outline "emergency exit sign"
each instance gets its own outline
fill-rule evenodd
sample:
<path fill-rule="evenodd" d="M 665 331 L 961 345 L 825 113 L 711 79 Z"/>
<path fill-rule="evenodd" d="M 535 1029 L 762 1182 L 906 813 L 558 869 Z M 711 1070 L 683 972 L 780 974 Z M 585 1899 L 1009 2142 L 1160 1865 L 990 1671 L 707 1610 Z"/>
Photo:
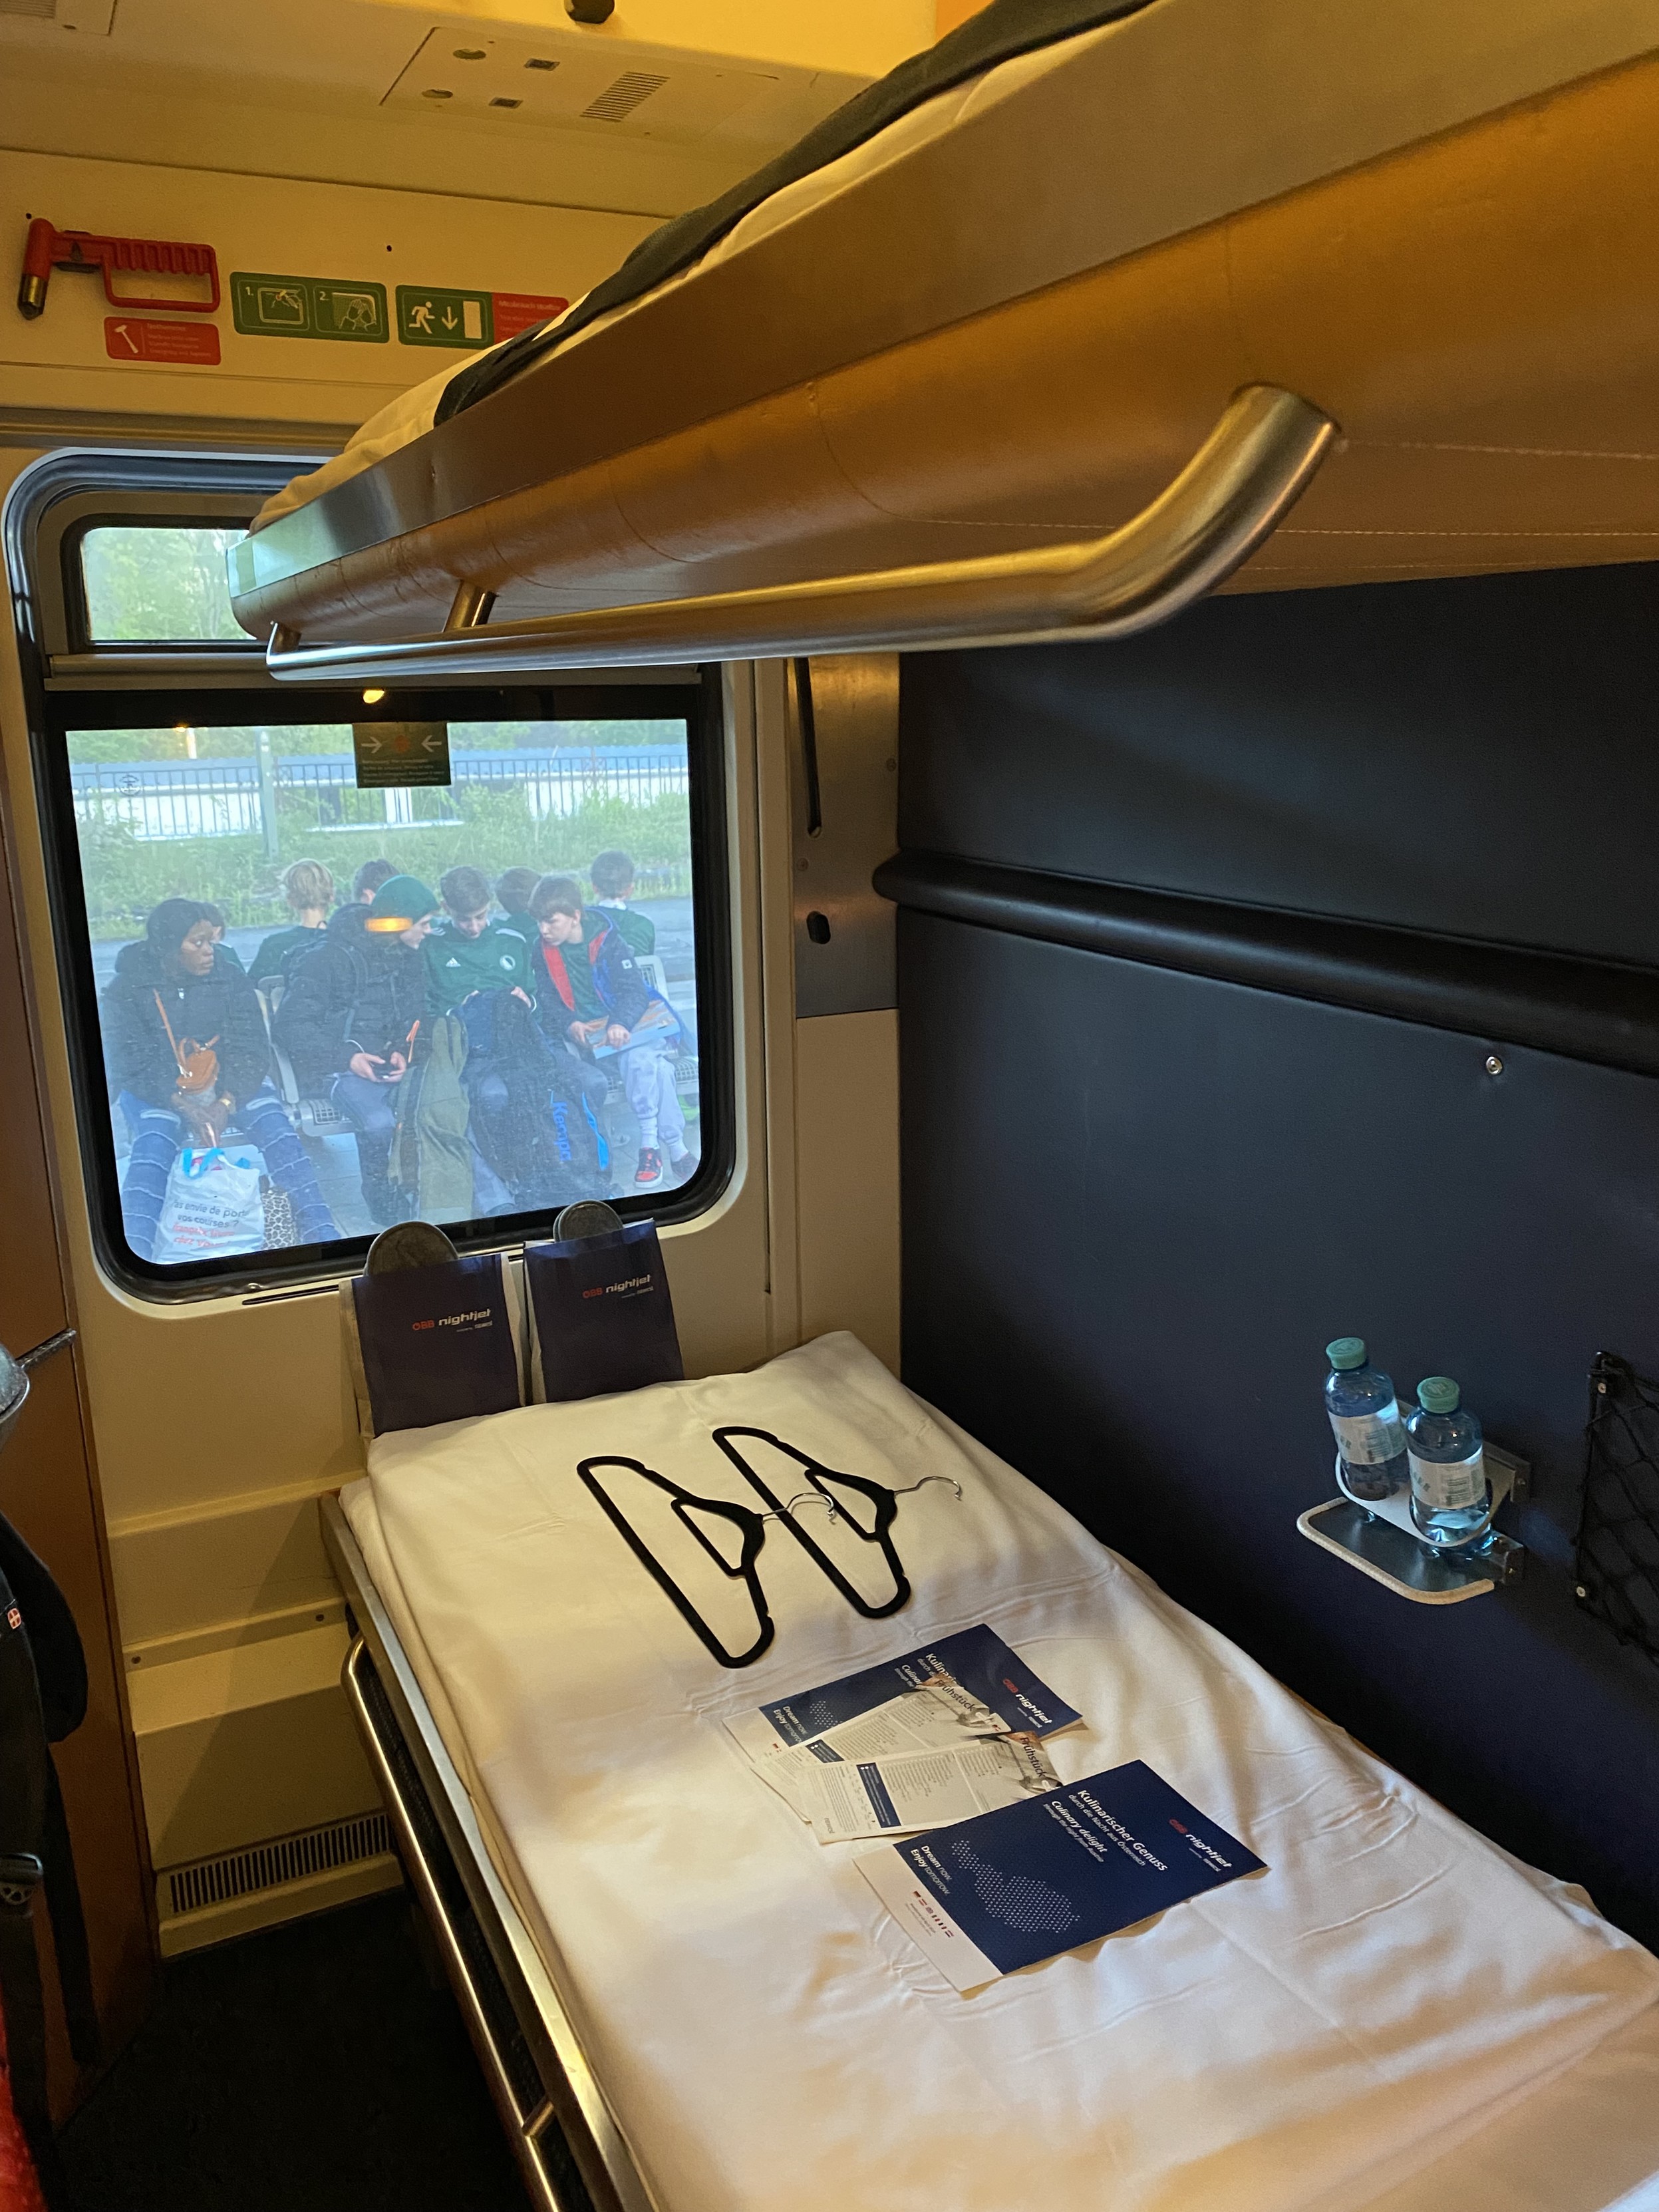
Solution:
<path fill-rule="evenodd" d="M 478 349 L 494 343 L 492 295 L 487 292 L 448 289 L 398 286 L 396 295 L 398 337 L 405 344 Z"/>
<path fill-rule="evenodd" d="M 483 290 L 400 285 L 396 289 L 397 328 L 400 342 L 412 345 L 477 349 L 508 337 L 562 313 L 569 302 L 562 296 L 499 293 Z"/>

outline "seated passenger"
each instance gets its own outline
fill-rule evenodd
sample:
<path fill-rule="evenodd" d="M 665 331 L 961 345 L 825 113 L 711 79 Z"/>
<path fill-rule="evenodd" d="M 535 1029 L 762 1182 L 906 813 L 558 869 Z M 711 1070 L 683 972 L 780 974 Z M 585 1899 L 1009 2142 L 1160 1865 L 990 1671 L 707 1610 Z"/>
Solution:
<path fill-rule="evenodd" d="M 649 917 L 634 911 L 629 903 L 634 888 L 635 872 L 630 854 L 615 848 L 598 854 L 591 862 L 588 872 L 594 891 L 593 908 L 600 908 L 637 956 L 653 956 L 656 945 L 655 926 Z"/>
<path fill-rule="evenodd" d="M 493 1215 L 517 1210 L 509 1183 L 500 1176 L 494 1162 L 501 1147 L 479 1148 L 478 1123 L 507 1109 L 508 1091 L 504 1073 L 493 1066 L 467 1080 L 465 1065 L 471 1054 L 470 1030 L 450 1031 L 450 1018 L 481 994 L 515 993 L 528 1021 L 532 1006 L 530 938 L 534 927 L 491 919 L 489 883 L 477 867 L 459 865 L 443 874 L 438 887 L 445 916 L 426 939 L 428 1028 L 440 1063 L 435 1081 L 430 1067 L 422 1079 L 417 1120 L 434 1143 L 452 1152 L 465 1150 L 470 1157 L 470 1203 L 455 1212 L 435 1212 L 422 1195 L 422 1213 L 432 1218 Z M 416 1149 L 423 1163 L 432 1147 L 423 1144 Z M 434 1115 L 446 1124 L 440 1131 L 432 1129 Z"/>
<path fill-rule="evenodd" d="M 422 948 L 438 900 L 417 878 L 394 874 L 381 884 L 368 902 L 345 904 L 332 915 L 319 942 L 296 959 L 273 1024 L 277 1041 L 290 1057 L 302 1093 L 331 1097 L 356 1130 L 362 1194 L 372 1219 L 384 1226 L 403 1218 L 404 1201 L 389 1176 L 391 1150 L 396 1128 L 398 1094 L 425 1010 L 427 975 Z"/>
<path fill-rule="evenodd" d="M 371 902 L 378 890 L 398 872 L 393 863 L 383 857 L 378 857 L 361 864 L 353 878 L 351 898 L 354 902 L 366 905 Z"/>
<path fill-rule="evenodd" d="M 209 921 L 212 934 L 211 940 L 215 947 L 240 970 L 243 969 L 243 963 L 239 952 L 224 942 L 227 927 L 227 919 L 222 908 L 213 902 L 201 902 L 204 914 Z"/>
<path fill-rule="evenodd" d="M 684 1116 L 665 1054 L 678 1027 L 667 1002 L 647 984 L 636 966 L 633 951 L 605 911 L 597 908 L 585 916 L 580 886 L 569 877 L 548 877 L 538 883 L 531 904 L 539 934 L 542 974 L 538 975 L 538 1006 L 545 1027 L 585 1054 L 601 1043 L 619 1054 L 625 1095 L 639 1124 L 640 1147 L 635 1183 L 645 1188 L 662 1181 L 665 1153 L 674 1166 L 688 1158 Z"/>
<path fill-rule="evenodd" d="M 295 922 L 267 935 L 257 949 L 248 970 L 252 981 L 259 986 L 283 978 L 289 962 L 321 939 L 335 896 L 335 884 L 330 870 L 319 861 L 301 859 L 289 865 L 280 878 L 285 902 L 295 915 Z"/>
<path fill-rule="evenodd" d="M 540 875 L 538 871 L 526 867 L 507 868 L 496 878 L 494 896 L 506 920 L 514 927 L 520 929 L 533 950 L 537 940 L 537 929 L 529 912 L 531 899 Z"/>
<path fill-rule="evenodd" d="M 490 917 L 491 887 L 479 869 L 462 865 L 449 870 L 440 878 L 439 893 L 445 915 L 425 941 L 429 1012 L 438 1014 L 453 1012 L 464 999 L 480 990 L 519 989 L 532 1000 L 531 942 L 520 927 Z"/>
<path fill-rule="evenodd" d="M 134 1255 L 151 1260 L 173 1166 L 183 1145 L 210 1146 L 232 1128 L 258 1147 L 271 1180 L 291 1197 L 300 1241 L 319 1243 L 339 1235 L 310 1159 L 270 1083 L 270 1052 L 261 1008 L 251 981 L 214 939 L 208 909 L 199 902 L 173 898 L 159 904 L 147 918 L 145 939 L 123 947 L 100 1006 L 106 1073 L 134 1139 L 121 1191 L 124 1231 Z"/>

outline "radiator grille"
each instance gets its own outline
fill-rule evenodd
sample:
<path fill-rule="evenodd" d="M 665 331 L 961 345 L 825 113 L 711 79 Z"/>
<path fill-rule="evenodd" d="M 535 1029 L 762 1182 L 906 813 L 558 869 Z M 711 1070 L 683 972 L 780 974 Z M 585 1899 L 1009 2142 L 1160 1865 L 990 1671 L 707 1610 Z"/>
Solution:
<path fill-rule="evenodd" d="M 0 0 L 0 15 L 51 21 L 55 19 L 56 0 Z"/>
<path fill-rule="evenodd" d="M 386 1814 L 376 1813 L 321 1826 L 275 1843 L 259 1845 L 172 1870 L 166 1877 L 170 1916 L 180 1916 L 389 1853 L 392 1844 Z"/>
<path fill-rule="evenodd" d="M 619 76 L 582 112 L 582 118 L 611 122 L 624 119 L 667 82 L 666 75 L 632 70 Z"/>

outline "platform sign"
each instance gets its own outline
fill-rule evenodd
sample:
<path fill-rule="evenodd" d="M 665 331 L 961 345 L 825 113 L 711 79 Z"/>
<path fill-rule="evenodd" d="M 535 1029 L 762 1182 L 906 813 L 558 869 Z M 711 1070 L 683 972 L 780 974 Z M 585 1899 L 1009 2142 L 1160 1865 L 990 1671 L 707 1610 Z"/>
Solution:
<path fill-rule="evenodd" d="M 244 334 L 330 341 L 388 343 L 391 338 L 386 286 L 372 281 L 352 282 L 252 272 L 233 272 L 229 283 L 235 330 Z"/>
<path fill-rule="evenodd" d="M 216 366 L 222 361 L 219 332 L 214 325 L 129 316 L 105 318 L 104 326 L 106 353 L 111 359 L 157 363 Z"/>
<path fill-rule="evenodd" d="M 447 723 L 386 721 L 353 724 L 356 787 L 367 789 L 451 785 L 453 780 Z"/>
<path fill-rule="evenodd" d="M 398 331 L 400 341 L 410 345 L 478 349 L 495 342 L 493 295 L 484 291 L 399 285 L 396 293 Z"/>

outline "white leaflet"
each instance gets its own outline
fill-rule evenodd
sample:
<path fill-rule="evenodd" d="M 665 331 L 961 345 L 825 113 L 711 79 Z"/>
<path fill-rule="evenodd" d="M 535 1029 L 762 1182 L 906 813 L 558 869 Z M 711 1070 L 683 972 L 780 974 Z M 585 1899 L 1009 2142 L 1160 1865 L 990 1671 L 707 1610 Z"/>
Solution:
<path fill-rule="evenodd" d="M 799 1778 L 811 1792 L 810 1819 L 819 1843 L 894 1835 L 939 1826 L 1052 1791 L 1060 1785 L 1046 1751 L 1037 1741 L 1020 1735 L 1006 1735 L 944 1749 L 907 1753 L 858 1763 L 819 1764 Z"/>

